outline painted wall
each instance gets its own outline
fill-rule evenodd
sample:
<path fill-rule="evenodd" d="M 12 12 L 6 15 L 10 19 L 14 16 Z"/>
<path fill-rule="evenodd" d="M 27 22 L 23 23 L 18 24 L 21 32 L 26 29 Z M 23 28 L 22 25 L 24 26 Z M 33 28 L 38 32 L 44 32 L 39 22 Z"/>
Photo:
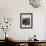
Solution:
<path fill-rule="evenodd" d="M 46 40 L 45 36 L 46 38 L 45 33 L 46 35 L 45 31 L 46 33 L 45 29 L 46 30 L 45 26 L 46 28 L 45 23 L 45 18 L 46 12 L 45 14 L 46 10 L 46 7 L 45 6 L 38 8 L 34 8 L 30 5 L 28 0 L 0 0 L 0 20 L 2 16 L 3 18 L 4 16 L 8 17 L 12 17 L 13 18 L 12 22 L 12 26 L 10 27 L 10 31 L 7 32 L 11 38 L 12 36 L 13 39 L 20 40 L 28 40 L 30 38 L 28 37 L 33 37 L 34 33 L 35 35 L 36 33 L 37 39 L 42 40 Z M 20 29 L 20 13 L 33 13 L 33 28 L 31 29 Z M 0 31 L 0 36 L 1 34 L 0 39 L 4 38 L 3 39 L 5 38 L 3 37 L 2 36 L 2 32 L 4 35 L 3 31 Z M 0 30 L 1 30 L 1 29 L 0 28 Z"/>

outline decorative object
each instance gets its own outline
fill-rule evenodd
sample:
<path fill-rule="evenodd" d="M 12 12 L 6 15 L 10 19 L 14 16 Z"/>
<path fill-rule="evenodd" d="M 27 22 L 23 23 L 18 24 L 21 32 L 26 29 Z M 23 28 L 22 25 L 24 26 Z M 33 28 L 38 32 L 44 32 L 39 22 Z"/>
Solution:
<path fill-rule="evenodd" d="M 12 18 L 10 18 L 4 17 L 2 28 L 1 28 L 4 32 L 9 31 L 10 25 L 11 27 Z"/>
<path fill-rule="evenodd" d="M 5 34 L 5 38 L 6 40 L 6 35 L 7 31 L 10 31 L 10 27 L 12 22 L 12 18 L 6 17 L 4 17 L 1 29 L 2 29 L 2 30 Z"/>
<path fill-rule="evenodd" d="M 45 4 L 45 1 L 41 0 L 29 0 L 30 5 L 32 5 L 32 7 L 37 8 L 43 5 L 44 2 Z"/>
<path fill-rule="evenodd" d="M 33 41 L 40 41 L 38 40 L 37 39 L 36 35 L 35 34 L 32 38 L 35 40 Z"/>
<path fill-rule="evenodd" d="M 31 29 L 33 25 L 33 14 L 31 13 L 20 13 L 20 28 L 29 29 Z"/>

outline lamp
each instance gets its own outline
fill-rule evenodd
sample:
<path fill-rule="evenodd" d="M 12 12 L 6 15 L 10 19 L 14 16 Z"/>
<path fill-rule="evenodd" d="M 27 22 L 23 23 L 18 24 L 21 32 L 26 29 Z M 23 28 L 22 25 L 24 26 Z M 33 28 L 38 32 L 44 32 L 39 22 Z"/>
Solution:
<path fill-rule="evenodd" d="M 41 6 L 45 3 L 45 0 L 29 0 L 30 6 L 31 4 L 33 8 L 37 8 Z"/>

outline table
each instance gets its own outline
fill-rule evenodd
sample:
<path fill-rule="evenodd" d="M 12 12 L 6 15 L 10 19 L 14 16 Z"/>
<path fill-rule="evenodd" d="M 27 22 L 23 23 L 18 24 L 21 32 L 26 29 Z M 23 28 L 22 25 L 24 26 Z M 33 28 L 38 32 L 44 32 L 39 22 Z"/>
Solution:
<path fill-rule="evenodd" d="M 22 46 L 37 46 L 39 44 L 39 45 L 45 43 L 46 43 L 46 40 L 43 40 L 35 41 L 23 40 L 12 40 L 14 41 L 10 40 L 5 40 L 8 42 L 6 43 L 17 45 L 15 46 L 20 46 L 20 44 L 24 44 Z M 45 46 L 46 46 L 46 45 L 45 44 Z M 37 44 L 37 45 L 36 45 L 36 44 Z"/>

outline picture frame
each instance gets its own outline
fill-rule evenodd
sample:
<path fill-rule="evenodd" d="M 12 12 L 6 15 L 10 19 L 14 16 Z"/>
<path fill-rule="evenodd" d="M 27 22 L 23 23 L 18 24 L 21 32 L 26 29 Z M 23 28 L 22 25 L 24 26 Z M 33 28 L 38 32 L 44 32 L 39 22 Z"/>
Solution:
<path fill-rule="evenodd" d="M 20 28 L 23 29 L 32 29 L 33 25 L 33 14 L 31 13 L 20 13 Z"/>

